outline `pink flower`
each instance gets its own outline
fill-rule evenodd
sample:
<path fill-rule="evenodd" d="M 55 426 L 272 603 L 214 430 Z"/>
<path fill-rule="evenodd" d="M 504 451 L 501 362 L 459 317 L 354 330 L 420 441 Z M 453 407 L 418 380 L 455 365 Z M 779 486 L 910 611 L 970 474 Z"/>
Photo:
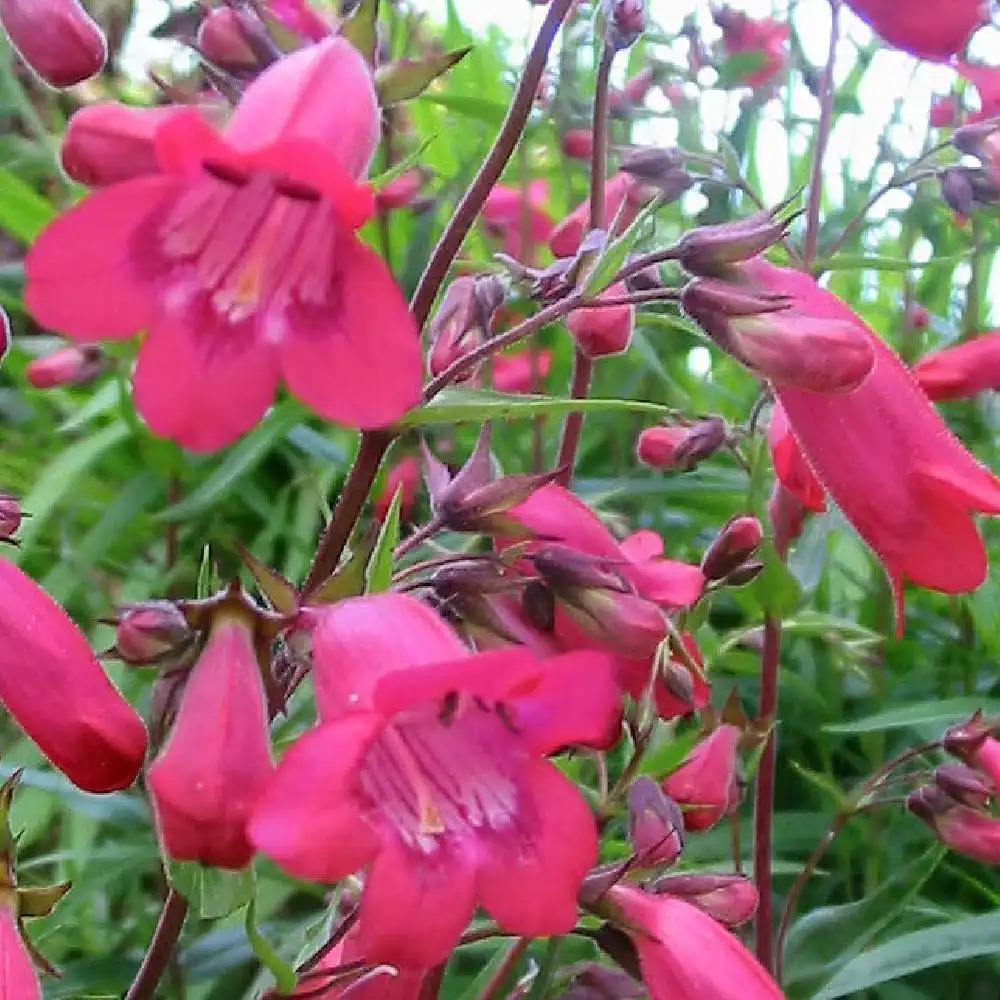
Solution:
<path fill-rule="evenodd" d="M 60 387 L 85 385 L 101 374 L 105 367 L 103 354 L 100 349 L 89 346 L 69 346 L 33 360 L 26 366 L 25 377 L 29 384 L 36 389 L 45 390 Z"/>
<path fill-rule="evenodd" d="M 424 172 L 418 169 L 412 169 L 404 172 L 377 190 L 375 197 L 377 207 L 382 211 L 391 211 L 407 207 L 413 203 L 422 189 L 426 178 Z"/>
<path fill-rule="evenodd" d="M 2 362 L 9 351 L 12 344 L 12 336 L 9 318 L 1 306 L 0 308 L 0 362 Z"/>
<path fill-rule="evenodd" d="M 906 580 L 943 593 L 964 593 L 979 587 L 987 573 L 987 556 L 973 519 L 973 512 L 1000 513 L 1000 482 L 971 456 L 950 432 L 897 356 L 846 306 L 803 273 L 775 267 L 760 259 L 741 266 L 743 272 L 758 288 L 791 296 L 796 305 L 814 315 L 852 322 L 869 337 L 877 359 L 871 375 L 851 392 L 829 395 L 779 386 L 774 388 L 796 440 L 814 474 L 883 565 L 896 595 L 898 622 L 902 628 L 902 583 Z"/>
<path fill-rule="evenodd" d="M 737 770 L 737 754 L 741 731 L 735 726 L 723 724 L 697 744 L 679 768 L 665 779 L 662 786 L 667 795 L 684 807 L 684 824 L 687 831 L 703 831 L 709 829 L 736 809 L 740 801 L 741 793 Z"/>
<path fill-rule="evenodd" d="M 622 925 L 628 932 L 638 952 L 643 978 L 652 1000 L 784 1000 L 781 990 L 739 941 L 708 915 L 689 903 L 668 895 L 654 896 L 632 886 L 616 885 L 607 894 L 607 902 L 619 911 Z"/>
<path fill-rule="evenodd" d="M 311 8 L 308 0 L 266 0 L 266 8 L 285 28 L 311 41 L 319 41 L 331 34 L 332 28 L 316 11 Z"/>
<path fill-rule="evenodd" d="M 577 918 L 576 893 L 597 855 L 597 837 L 591 813 L 575 788 L 543 757 L 566 745 L 606 743 L 619 721 L 618 697 L 606 656 L 584 653 L 542 661 L 521 648 L 472 655 L 430 610 L 411 597 L 391 594 L 351 600 L 306 613 L 312 636 L 321 724 L 289 750 L 255 810 L 249 830 L 254 844 L 294 876 L 330 883 L 366 866 L 358 945 L 368 960 L 418 967 L 438 964 L 450 953 L 478 903 L 509 933 L 534 937 L 568 932 Z"/>
<path fill-rule="evenodd" d="M 953 68 L 976 89 L 980 102 L 980 111 L 970 116 L 968 122 L 973 123 L 993 118 L 1000 115 L 1000 68 L 971 64 L 963 60 L 955 60 Z"/>
<path fill-rule="evenodd" d="M 910 793 L 906 800 L 907 809 L 932 829 L 937 839 L 951 850 L 986 864 L 1000 865 L 1000 820 L 973 807 L 957 803 L 934 786 L 926 786 Z"/>
<path fill-rule="evenodd" d="M 0 995 L 6 1000 L 42 1000 L 41 987 L 30 956 L 22 938 L 17 915 L 9 903 L 0 903 Z"/>
<path fill-rule="evenodd" d="M 140 719 L 112 685 L 84 637 L 62 609 L 33 581 L 5 559 L 0 559 L 0 702 L 53 765 L 80 789 L 91 792 L 109 792 L 130 786 L 141 768 L 146 749 L 146 732 Z"/>
<path fill-rule="evenodd" d="M 573 159 L 589 162 L 592 156 L 594 143 L 592 130 L 587 127 L 567 130 L 562 137 L 560 145 L 564 156 Z"/>
<path fill-rule="evenodd" d="M 100 28 L 77 0 L 0 0 L 0 26 L 29 67 L 49 85 L 59 88 L 73 86 L 101 72 L 107 57 L 107 42 Z"/>
<path fill-rule="evenodd" d="M 545 244 L 552 230 L 553 223 L 544 206 L 548 199 L 548 183 L 544 180 L 536 180 L 527 184 L 524 189 L 498 184 L 491 189 L 483 208 L 482 218 L 488 229 L 503 239 L 505 253 L 517 260 L 529 264 L 534 258 L 534 247 Z"/>
<path fill-rule="evenodd" d="M 1000 389 L 1000 332 L 983 333 L 963 343 L 931 353 L 920 359 L 914 367 L 913 373 L 921 389 L 934 401 L 961 399 L 986 391 Z"/>
<path fill-rule="evenodd" d="M 495 391 L 507 393 L 530 393 L 542 390 L 544 380 L 551 370 L 553 356 L 550 350 L 520 351 L 515 353 L 495 355 L 492 362 L 492 384 Z M 534 382 L 537 378 L 537 388 Z"/>
<path fill-rule="evenodd" d="M 635 219 L 644 206 L 649 202 L 653 194 L 647 187 L 641 184 L 623 170 L 608 178 L 605 189 L 605 210 L 601 228 L 607 230 L 617 217 L 619 221 L 616 230 L 617 234 L 623 232 Z M 556 257 L 571 257 L 576 254 L 584 237 L 590 228 L 590 209 L 589 200 L 585 200 L 572 211 L 548 236 L 549 247 Z"/>
<path fill-rule="evenodd" d="M 788 60 L 788 49 L 787 44 L 790 34 L 789 26 L 769 18 L 754 20 L 741 13 L 725 8 L 715 13 L 716 23 L 721 27 L 723 34 L 723 45 L 730 56 L 749 54 L 757 55 L 760 60 L 759 66 L 744 74 L 741 82 L 748 86 L 762 88 L 773 82 L 784 73 Z"/>
<path fill-rule="evenodd" d="M 26 302 L 37 321 L 78 341 L 122 340 L 146 328 L 134 375 L 135 404 L 153 431 L 200 452 L 222 447 L 252 427 L 271 405 L 281 376 L 293 394 L 325 418 L 359 428 L 390 424 L 418 401 L 422 366 L 418 338 L 404 298 L 380 259 L 358 240 L 354 232 L 373 212 L 373 195 L 360 181 L 379 139 L 379 119 L 372 79 L 360 54 L 342 38 L 332 38 L 281 59 L 251 84 L 221 136 L 193 110 L 171 116 L 155 130 L 154 143 L 160 170 L 100 189 L 46 228 L 27 258 Z"/>
<path fill-rule="evenodd" d="M 939 128 L 953 127 L 959 123 L 961 115 L 961 109 L 957 98 L 953 95 L 935 97 L 930 108 L 929 121 L 932 127 Z"/>
<path fill-rule="evenodd" d="M 601 357 L 621 353 L 627 350 L 630 344 L 635 324 L 635 306 L 627 304 L 577 308 L 567 317 L 567 327 L 578 349 L 591 358 Z M 619 298 L 628 294 L 624 286 L 620 283 L 612 286 L 598 298 Z"/>
<path fill-rule="evenodd" d="M 251 626 L 241 619 L 225 614 L 214 623 L 206 645 L 187 682 L 176 721 L 163 751 L 149 770 L 148 777 L 158 828 L 167 854 L 174 859 L 233 869 L 245 867 L 254 855 L 246 830 L 251 808 L 273 770 L 268 733 L 268 711 Z"/>
<path fill-rule="evenodd" d="M 422 475 L 419 461 L 414 456 L 408 456 L 401 459 L 389 469 L 382 488 L 374 500 L 374 515 L 379 522 L 384 521 L 397 490 L 402 490 L 400 513 L 400 519 L 405 522 L 412 515 L 421 481 Z"/>
<path fill-rule="evenodd" d="M 900 3 L 896 0 L 847 0 L 847 5 L 888 44 L 923 59 L 945 61 L 961 52 L 972 34 L 987 18 L 982 0 L 951 0 L 945 3 Z"/>
<path fill-rule="evenodd" d="M 780 404 L 776 401 L 772 409 L 768 432 L 768 440 L 776 477 L 781 486 L 807 510 L 822 514 L 826 509 L 825 494 L 822 486 L 808 465 L 789 427 L 787 416 Z"/>

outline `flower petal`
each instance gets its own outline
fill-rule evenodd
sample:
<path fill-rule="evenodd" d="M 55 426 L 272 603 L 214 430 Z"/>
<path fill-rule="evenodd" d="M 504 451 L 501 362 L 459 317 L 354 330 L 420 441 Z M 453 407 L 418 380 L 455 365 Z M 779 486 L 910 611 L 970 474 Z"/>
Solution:
<path fill-rule="evenodd" d="M 395 421 L 419 402 L 423 365 L 418 332 L 402 293 L 380 258 L 350 234 L 341 232 L 334 252 L 338 270 L 333 291 L 334 307 L 308 319 L 300 312 L 289 315 L 290 330 L 279 346 L 282 372 L 292 394 L 329 421 L 360 428 L 383 427 Z"/>
<path fill-rule="evenodd" d="M 648 600 L 675 608 L 689 607 L 698 601 L 704 589 L 705 577 L 699 567 L 673 560 L 657 559 L 629 567 L 625 572 L 640 595 Z"/>
<path fill-rule="evenodd" d="M 135 406 L 155 435 L 173 440 L 192 451 L 205 452 L 227 446 L 256 425 L 273 401 L 277 387 L 277 371 L 272 347 L 257 342 L 252 323 L 231 325 L 219 319 L 200 297 L 186 306 L 182 313 L 165 313 L 155 322 L 140 351 L 133 380 Z"/>
<path fill-rule="evenodd" d="M 583 877 L 596 861 L 598 841 L 593 816 L 577 789 L 547 761 L 533 760 L 526 763 L 523 773 L 525 788 L 536 813 L 533 835 L 529 843 L 515 836 L 491 842 L 481 862 L 477 878 L 478 895 L 483 908 L 507 931 L 530 937 L 567 933 L 575 925 L 577 917 L 577 896 Z"/>
<path fill-rule="evenodd" d="M 431 856 L 418 855 L 405 849 L 398 840 L 389 839 L 370 868 L 361 902 L 359 930 L 359 948 L 369 961 L 411 966 L 431 967 L 446 960 L 472 916 L 475 902 L 475 879 L 469 861 L 455 849 L 442 846 Z"/>
<path fill-rule="evenodd" d="M 663 538 L 654 531 L 644 529 L 633 533 L 619 544 L 620 552 L 630 561 L 636 563 L 645 563 L 655 558 L 662 557 L 664 548 Z"/>
<path fill-rule="evenodd" d="M 305 625 L 311 632 L 314 662 L 313 677 L 319 714 L 323 720 L 334 719 L 346 712 L 368 709 L 372 706 L 376 684 L 386 675 L 440 662 L 455 661 L 469 653 L 457 636 L 435 612 L 411 596 L 389 593 L 346 600 L 328 606 L 307 610 L 304 614 Z"/>
<path fill-rule="evenodd" d="M 349 789 L 363 755 L 383 725 L 383 719 L 371 713 L 359 713 L 329 724 L 324 724 L 302 736 L 287 753 L 254 808 L 247 833 L 254 846 L 296 877 L 321 882 L 334 882 L 360 869 L 379 851 L 379 834 L 363 817 Z"/>
<path fill-rule="evenodd" d="M 105 339 L 128 339 L 150 323 L 156 307 L 156 294 L 139 258 L 137 232 L 176 188 L 176 181 L 159 175 L 141 177 L 97 191 L 49 225 L 37 239 L 25 262 L 26 277 L 25 305 L 38 324 L 83 342 Z"/>

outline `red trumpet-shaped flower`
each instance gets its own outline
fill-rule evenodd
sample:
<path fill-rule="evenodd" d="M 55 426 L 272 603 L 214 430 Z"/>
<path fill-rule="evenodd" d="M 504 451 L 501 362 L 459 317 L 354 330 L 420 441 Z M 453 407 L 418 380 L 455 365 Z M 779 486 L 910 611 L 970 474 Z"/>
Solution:
<path fill-rule="evenodd" d="M 635 323 L 635 305 L 626 304 L 586 307 L 574 310 L 567 319 L 567 327 L 578 349 L 587 356 L 593 358 L 621 353 L 627 350 L 631 341 Z M 627 294 L 625 286 L 619 283 L 612 286 L 598 298 L 619 298 Z"/>
<path fill-rule="evenodd" d="M 493 387 L 497 392 L 525 394 L 544 390 L 543 382 L 551 370 L 553 358 L 551 350 L 541 350 L 536 352 L 526 351 L 494 355 L 492 362 L 492 379 Z"/>
<path fill-rule="evenodd" d="M 7 561 L 0 558 L 0 702 L 53 765 L 80 789 L 91 792 L 107 792 L 128 787 L 138 774 L 146 751 L 146 732 L 139 717 L 111 684 L 82 634 L 64 612 L 36 583 Z"/>
<path fill-rule="evenodd" d="M 373 194 L 357 179 L 365 173 L 379 137 L 379 118 L 372 78 L 362 58 L 345 39 L 331 38 L 279 60 L 249 87 L 222 135 L 193 110 L 167 118 L 153 133 L 158 171 L 100 189 L 46 229 L 27 258 L 26 303 L 38 322 L 80 341 L 124 339 L 146 329 L 134 376 L 135 404 L 154 432 L 202 452 L 225 445 L 253 426 L 272 403 L 280 376 L 297 397 L 325 418 L 360 428 L 390 424 L 418 400 L 422 366 L 415 326 L 401 293 L 380 259 L 360 243 L 354 232 L 373 214 Z"/>
<path fill-rule="evenodd" d="M 966 342 L 928 354 L 919 360 L 912 370 L 917 382 L 931 400 L 940 401 L 966 398 L 985 391 L 1000 389 L 1000 332 L 988 332 Z"/>
<path fill-rule="evenodd" d="M 975 511 L 1000 515 L 1000 481 L 974 459 L 947 428 L 900 360 L 851 310 L 803 273 L 777 268 L 760 259 L 741 266 L 742 274 L 764 291 L 786 295 L 810 314 L 852 324 L 870 340 L 876 359 L 871 375 L 850 393 L 826 394 L 777 385 L 775 390 L 795 438 L 816 477 L 882 563 L 896 595 L 899 627 L 902 622 L 901 586 L 905 580 L 943 593 L 964 593 L 979 587 L 987 573 L 987 556 L 972 515 Z"/>
<path fill-rule="evenodd" d="M 249 832 L 255 845 L 293 875 L 331 883 L 367 865 L 361 908 L 359 948 L 370 961 L 425 967 L 445 960 L 478 904 L 511 933 L 534 936 L 564 933 L 576 923 L 576 891 L 596 857 L 597 838 L 591 813 L 577 791 L 544 757 L 565 745 L 607 745 L 619 722 L 618 698 L 607 657 L 590 653 L 540 660 L 522 648 L 473 655 L 428 608 L 406 595 L 384 595 L 351 600 L 306 614 L 311 630 L 321 724 L 290 749 L 254 812 Z"/>
<path fill-rule="evenodd" d="M 167 853 L 174 859 L 233 869 L 246 867 L 254 853 L 245 831 L 252 806 L 273 770 L 268 733 L 268 713 L 262 677 L 255 649 L 252 625 L 239 617 L 223 611 L 214 622 L 205 647 L 193 669 L 183 693 L 179 713 L 165 747 L 147 774 L 160 835 Z"/>
<path fill-rule="evenodd" d="M 638 952 L 643 979 L 653 1000 L 784 1000 L 781 990 L 740 941 L 704 912 L 684 900 L 666 895 L 652 895 L 632 886 L 616 885 L 607 893 L 607 905 L 617 911 L 618 920 L 629 934 Z"/>
<path fill-rule="evenodd" d="M 653 196 L 654 192 L 622 170 L 608 179 L 605 188 L 605 208 L 601 228 L 608 230 L 617 218 L 616 233 L 622 232 L 630 225 Z M 590 228 L 590 206 L 588 200 L 578 206 L 553 230 L 548 238 L 549 246 L 553 254 L 558 257 L 572 257 L 579 249 L 584 237 Z"/>
<path fill-rule="evenodd" d="M 989 18 L 983 0 L 949 0 L 945 3 L 900 3 L 896 0 L 847 0 L 847 5 L 888 44 L 923 59 L 945 61 L 960 53 L 975 30 Z"/>
<path fill-rule="evenodd" d="M 695 746 L 682 765 L 663 782 L 663 791 L 683 807 L 685 828 L 690 831 L 708 830 L 738 806 L 741 794 L 737 770 L 738 761 L 737 754 L 740 737 L 739 728 L 729 724 L 723 724 Z"/>
<path fill-rule="evenodd" d="M 42 994 L 41 987 L 31 959 L 21 936 L 17 915 L 12 904 L 0 901 L 0 995 L 7 1000 L 41 1000 Z"/>

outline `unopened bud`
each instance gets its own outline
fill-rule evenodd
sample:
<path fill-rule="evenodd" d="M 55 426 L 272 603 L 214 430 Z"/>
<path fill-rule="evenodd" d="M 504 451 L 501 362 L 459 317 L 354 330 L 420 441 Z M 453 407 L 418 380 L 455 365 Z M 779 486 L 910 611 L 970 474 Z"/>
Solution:
<path fill-rule="evenodd" d="M 119 616 L 117 628 L 115 653 L 121 660 L 132 665 L 143 666 L 157 663 L 187 644 L 192 637 L 192 632 L 182 612 L 173 603 L 166 601 L 152 601 L 146 603 L 125 607 Z"/>
<path fill-rule="evenodd" d="M 726 587 L 740 587 L 745 586 L 754 581 L 763 571 L 765 567 L 765 563 L 758 561 L 750 561 L 737 568 L 726 576 L 722 582 Z"/>
<path fill-rule="evenodd" d="M 975 198 L 972 184 L 965 169 L 958 167 L 952 167 L 943 171 L 939 178 L 942 198 L 951 209 L 959 215 L 965 217 L 971 214 L 975 204 Z"/>
<path fill-rule="evenodd" d="M 960 110 L 959 101 L 952 95 L 935 98 L 931 104 L 929 115 L 929 124 L 935 128 L 945 128 L 955 126 L 959 120 Z"/>
<path fill-rule="evenodd" d="M 247 41 L 246 35 L 236 11 L 228 7 L 218 7 L 209 11 L 200 25 L 197 36 L 197 48 L 208 61 L 221 69 L 237 74 L 258 67 L 258 60 L 256 54 Z"/>
<path fill-rule="evenodd" d="M 433 377 L 439 375 L 459 359 L 474 350 L 482 344 L 497 309 L 503 301 L 506 289 L 502 281 L 495 276 L 462 276 L 455 279 L 447 288 L 440 306 L 429 326 L 430 353 L 428 359 L 428 370 Z M 459 381 L 469 380 L 475 376 L 480 365 L 473 365 L 460 377 Z"/>
<path fill-rule="evenodd" d="M 981 748 L 992 736 L 993 729 L 992 724 L 983 718 L 981 712 L 977 712 L 972 717 L 965 721 L 949 728 L 942 737 L 942 745 L 945 751 L 965 762 L 970 763 L 974 761 Z"/>
<path fill-rule="evenodd" d="M 942 815 L 957 807 L 958 803 L 946 792 L 936 785 L 928 785 L 917 789 L 907 795 L 905 802 L 906 809 L 911 813 L 930 825 L 934 826 L 938 816 Z"/>
<path fill-rule="evenodd" d="M 400 521 L 407 522 L 412 516 L 416 505 L 421 479 L 421 468 L 418 460 L 412 456 L 406 456 L 392 466 L 388 471 L 381 488 L 375 497 L 373 504 L 373 514 L 377 521 L 384 523 L 397 491 L 401 491 L 400 504 Z"/>
<path fill-rule="evenodd" d="M 993 121 L 967 123 L 954 130 L 950 142 L 961 152 L 981 158 L 984 143 L 992 136 L 997 133 L 997 124 Z"/>
<path fill-rule="evenodd" d="M 582 965 L 565 970 L 569 976 L 569 983 L 566 992 L 559 994 L 558 1000 L 636 1000 L 647 995 L 644 987 L 635 979 L 621 969 L 590 963 L 582 963 Z"/>
<path fill-rule="evenodd" d="M 950 797 L 959 803 L 974 808 L 985 808 L 996 792 L 992 782 L 980 772 L 960 764 L 945 764 L 938 767 L 934 773 L 935 784 Z"/>
<path fill-rule="evenodd" d="M 787 555 L 790 545 L 800 537 L 804 529 L 806 509 L 796 496 L 776 481 L 768 501 L 768 514 L 773 530 L 775 547 L 779 555 L 783 558 Z"/>
<path fill-rule="evenodd" d="M 659 66 L 651 65 L 644 67 L 625 82 L 622 92 L 623 96 L 628 103 L 634 106 L 642 105 L 652 88 L 657 82 L 661 75 Z"/>
<path fill-rule="evenodd" d="M 589 162 L 593 153 L 594 140 L 592 131 L 588 129 L 570 129 L 563 134 L 560 144 L 563 154 L 567 158 L 580 160 Z"/>
<path fill-rule="evenodd" d="M 721 418 L 713 417 L 697 422 L 688 427 L 660 427 L 648 428 L 640 434 L 637 444 L 637 453 L 640 461 L 654 468 L 687 471 L 694 469 L 700 462 L 712 456 L 725 442 L 727 434 L 726 424 Z"/>
<path fill-rule="evenodd" d="M 707 913 L 720 923 L 730 928 L 736 928 L 748 922 L 756 913 L 759 902 L 759 894 L 753 883 L 742 875 L 679 874 L 661 876 L 649 887 L 656 895 L 668 895 L 683 899 Z"/>
<path fill-rule="evenodd" d="M 788 225 L 787 221 L 776 217 L 775 213 L 762 211 L 746 219 L 696 228 L 685 233 L 677 245 L 679 262 L 688 273 L 701 277 L 714 277 L 725 273 L 726 268 L 730 265 L 748 260 L 758 255 L 785 236 Z"/>
<path fill-rule="evenodd" d="M 531 581 L 526 585 L 522 594 L 521 606 L 526 617 L 532 626 L 543 632 L 552 632 L 555 624 L 555 599 L 551 589 L 540 581 Z"/>
<path fill-rule="evenodd" d="M 620 169 L 641 182 L 656 188 L 663 202 L 672 203 L 693 185 L 695 179 L 684 169 L 682 153 L 675 149 L 663 149 L 655 148 L 636 148 L 629 151 L 622 160 Z"/>
<path fill-rule="evenodd" d="M 10 349 L 13 340 L 12 335 L 9 318 L 5 310 L 0 305 L 0 362 L 3 361 Z"/>
<path fill-rule="evenodd" d="M 627 793 L 628 835 L 636 856 L 636 863 L 641 867 L 668 866 L 674 864 L 682 854 L 684 846 L 682 813 L 676 803 L 650 777 L 640 777 L 633 782 Z"/>
<path fill-rule="evenodd" d="M 734 517 L 724 526 L 706 552 L 701 563 L 701 568 L 707 580 L 722 580 L 742 566 L 757 550 L 762 540 L 763 534 L 759 520 L 752 516 L 744 515 Z"/>
<path fill-rule="evenodd" d="M 701 831 L 709 829 L 737 808 L 741 798 L 741 785 L 737 771 L 737 753 L 742 732 L 735 726 L 724 723 L 697 744 L 679 768 L 665 779 L 662 785 L 664 791 L 684 808 L 685 829 L 689 831 Z"/>
<path fill-rule="evenodd" d="M 0 541 L 12 541 L 22 522 L 23 515 L 20 503 L 14 496 L 4 493 L 0 493 Z"/>
<path fill-rule="evenodd" d="M 405 171 L 378 189 L 375 193 L 376 206 L 382 212 L 401 209 L 412 205 L 417 198 L 427 178 L 425 171 L 416 168 Z"/>
<path fill-rule="evenodd" d="M 99 347 L 89 345 L 80 347 L 75 345 L 60 349 L 50 354 L 33 360 L 26 366 L 25 376 L 30 385 L 39 390 L 46 390 L 61 387 L 81 386 L 90 382 L 104 371 L 106 366 L 105 356 Z"/>
<path fill-rule="evenodd" d="M 623 304 L 577 308 L 567 318 L 567 327 L 580 351 L 592 358 L 601 357 L 621 353 L 628 349 L 633 334 L 635 318 L 635 306 L 627 303 Z M 621 298 L 627 294 L 624 286 L 620 281 L 598 297 L 598 302 L 603 298 Z"/>
<path fill-rule="evenodd" d="M 107 43 L 102 31 L 77 0 L 0 0 L 0 25 L 25 62 L 43 81 L 56 88 L 70 87 L 101 72 L 107 57 Z"/>
<path fill-rule="evenodd" d="M 647 17 L 646 0 L 602 0 L 601 9 L 605 22 L 605 41 L 608 46 L 617 51 L 631 46 L 646 29 Z"/>

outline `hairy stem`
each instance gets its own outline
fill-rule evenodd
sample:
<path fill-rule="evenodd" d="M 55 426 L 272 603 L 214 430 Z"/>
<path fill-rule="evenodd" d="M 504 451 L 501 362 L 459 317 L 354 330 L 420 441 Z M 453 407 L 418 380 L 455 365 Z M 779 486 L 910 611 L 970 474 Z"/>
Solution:
<path fill-rule="evenodd" d="M 608 96 L 611 68 L 615 50 L 605 43 L 598 68 L 593 111 L 593 144 L 589 212 L 589 229 L 603 229 L 606 205 L 605 195 L 608 146 Z M 567 486 L 571 481 L 583 426 L 584 414 L 578 412 L 566 414 L 556 465 L 561 471 L 558 481 Z M 571 398 L 584 399 L 589 394 L 594 368 L 594 360 L 577 346 L 574 355 L 570 392 Z"/>
<path fill-rule="evenodd" d="M 490 191 L 498 181 L 518 145 L 532 108 L 554 39 L 574 0 L 552 0 L 528 58 L 504 122 L 491 150 L 468 190 L 457 207 L 450 222 L 437 244 L 420 279 L 411 302 L 411 310 L 419 328 L 425 324 L 439 290 L 467 235 L 479 214 Z"/>
<path fill-rule="evenodd" d="M 816 135 L 806 216 L 807 221 L 803 255 L 803 267 L 809 270 L 817 255 L 819 233 L 819 222 L 822 194 L 823 166 L 832 124 L 835 97 L 834 74 L 839 31 L 840 0 L 830 0 L 831 12 L 831 26 L 828 56 L 820 86 L 820 115 Z"/>
<path fill-rule="evenodd" d="M 530 938 L 522 937 L 512 943 L 503 959 L 480 994 L 478 1000 L 495 1000 L 502 995 L 512 973 L 520 962 L 531 942 Z"/>
<path fill-rule="evenodd" d="M 188 901 L 172 887 L 168 893 L 155 928 L 154 933 L 140 967 L 126 995 L 124 1000 L 153 1000 L 159 983 L 169 968 L 189 907 Z"/>
<path fill-rule="evenodd" d="M 766 969 L 773 969 L 773 903 L 772 880 L 773 846 L 773 820 L 775 797 L 776 733 L 772 727 L 756 772 L 754 814 L 753 873 L 759 896 L 759 906 L 755 922 L 755 948 L 758 959 Z M 777 718 L 778 700 L 778 682 L 781 638 L 781 620 L 768 615 L 765 619 L 763 648 L 761 658 L 761 684 L 758 716 L 774 724 Z"/>

